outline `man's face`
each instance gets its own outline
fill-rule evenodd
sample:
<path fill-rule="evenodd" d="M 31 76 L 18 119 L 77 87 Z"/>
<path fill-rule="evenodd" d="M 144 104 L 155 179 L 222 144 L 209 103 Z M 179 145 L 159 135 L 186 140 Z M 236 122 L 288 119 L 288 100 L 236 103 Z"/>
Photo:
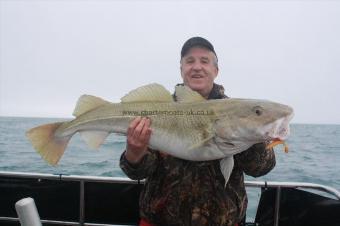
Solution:
<path fill-rule="evenodd" d="M 207 98 L 213 86 L 214 79 L 215 79 L 218 73 L 217 61 L 216 57 L 214 53 L 204 48 L 196 47 L 192 47 L 189 51 L 181 60 L 181 75 L 183 79 L 184 84 L 188 86 L 193 90 L 199 92 L 203 96 Z"/>

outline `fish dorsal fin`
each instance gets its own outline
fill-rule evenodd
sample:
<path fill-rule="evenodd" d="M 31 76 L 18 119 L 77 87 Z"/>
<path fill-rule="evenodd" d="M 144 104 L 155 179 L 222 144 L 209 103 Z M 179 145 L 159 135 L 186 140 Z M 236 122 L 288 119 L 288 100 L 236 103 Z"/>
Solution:
<path fill-rule="evenodd" d="M 82 95 L 78 100 L 78 101 L 74 110 L 73 115 L 77 117 L 80 115 L 104 105 L 109 104 L 111 103 L 98 97 L 93 96 L 89 95 Z"/>
<path fill-rule="evenodd" d="M 146 85 L 138 88 L 129 92 L 128 94 L 121 98 L 121 102 L 173 102 L 172 94 L 161 85 L 154 83 L 152 84 Z"/>
<path fill-rule="evenodd" d="M 205 98 L 201 96 L 198 92 L 191 90 L 188 86 L 184 86 L 180 85 L 181 86 L 176 86 L 175 91 L 176 97 L 178 102 L 186 103 L 191 102 L 197 102 L 206 100 Z"/>

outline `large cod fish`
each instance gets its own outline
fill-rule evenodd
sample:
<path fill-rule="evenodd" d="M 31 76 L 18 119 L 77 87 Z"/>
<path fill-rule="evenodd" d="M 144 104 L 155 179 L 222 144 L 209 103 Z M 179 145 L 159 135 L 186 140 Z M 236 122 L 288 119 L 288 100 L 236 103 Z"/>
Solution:
<path fill-rule="evenodd" d="M 56 165 L 62 156 L 69 141 L 74 134 L 78 132 L 88 145 L 92 148 L 98 148 L 110 133 L 126 134 L 128 126 L 133 119 L 139 116 L 150 117 L 152 133 L 149 143 L 150 148 L 161 151 L 182 159 L 194 161 L 202 161 L 220 159 L 221 170 L 227 182 L 234 165 L 233 156 L 247 149 L 256 143 L 285 140 L 289 134 L 289 122 L 293 115 L 293 110 L 288 106 L 268 101 L 248 99 L 231 99 L 206 100 L 198 93 L 185 86 L 176 87 L 177 103 L 173 100 L 172 95 L 163 86 L 156 84 L 151 84 L 135 89 L 121 99 L 121 103 L 112 103 L 97 97 L 86 95 L 80 96 L 73 114 L 76 118 L 72 121 L 55 123 L 38 126 L 30 130 L 26 134 L 33 146 L 49 164 Z"/>

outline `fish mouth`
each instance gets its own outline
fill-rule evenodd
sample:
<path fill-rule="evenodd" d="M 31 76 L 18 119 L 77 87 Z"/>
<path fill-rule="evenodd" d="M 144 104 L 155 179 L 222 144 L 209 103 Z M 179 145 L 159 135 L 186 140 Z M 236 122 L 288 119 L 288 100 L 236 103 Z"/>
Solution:
<path fill-rule="evenodd" d="M 293 117 L 293 113 L 288 116 L 280 119 L 279 119 L 272 123 L 268 126 L 269 130 L 266 133 L 266 139 L 268 142 L 268 146 L 267 144 L 266 149 L 271 149 L 276 146 L 280 144 L 284 145 L 284 150 L 287 154 L 288 150 L 288 145 L 284 142 L 288 137 L 290 133 L 290 129 L 289 124 L 290 121 Z"/>
<path fill-rule="evenodd" d="M 267 126 L 267 129 L 265 135 L 267 141 L 276 141 L 280 140 L 282 141 L 287 139 L 290 133 L 290 130 L 289 123 L 293 116 L 293 114 L 290 114 L 289 116 L 279 119 L 272 123 Z"/>

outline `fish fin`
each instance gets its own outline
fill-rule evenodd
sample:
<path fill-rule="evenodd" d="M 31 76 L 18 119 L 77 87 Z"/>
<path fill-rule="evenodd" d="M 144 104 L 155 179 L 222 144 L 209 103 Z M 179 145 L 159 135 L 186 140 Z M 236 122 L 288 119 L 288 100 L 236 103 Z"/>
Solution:
<path fill-rule="evenodd" d="M 233 149 L 235 148 L 235 144 L 232 143 L 217 136 L 216 137 L 215 135 L 214 140 L 216 144 L 219 148 L 219 149 L 226 150 Z"/>
<path fill-rule="evenodd" d="M 249 148 L 254 144 L 252 143 L 248 143 L 241 141 L 233 141 L 231 142 L 227 140 L 217 136 L 216 135 L 213 139 L 214 142 L 221 152 L 228 156 L 237 154 Z"/>
<path fill-rule="evenodd" d="M 33 128 L 26 132 L 26 135 L 32 144 L 34 148 L 42 157 L 45 160 L 52 165 L 56 165 L 60 159 L 63 154 L 68 143 L 71 137 L 72 136 L 62 137 L 55 137 L 55 132 L 63 122 L 59 122 L 57 123 L 47 124 Z"/>
<path fill-rule="evenodd" d="M 180 102 L 184 103 L 187 102 L 197 102 L 207 100 L 197 92 L 192 90 L 187 86 L 176 86 L 175 91 L 177 101 Z"/>
<path fill-rule="evenodd" d="M 205 145 L 207 141 L 212 140 L 210 139 L 214 137 L 213 136 L 212 134 L 203 139 L 200 139 L 199 142 L 194 143 L 194 144 L 189 147 L 189 150 L 195 149 L 197 148 Z"/>
<path fill-rule="evenodd" d="M 100 146 L 105 140 L 109 134 L 108 132 L 104 131 L 81 131 L 80 134 L 82 138 L 87 144 L 90 148 L 95 149 L 99 148 Z"/>
<path fill-rule="evenodd" d="M 163 87 L 163 86 L 156 83 L 146 85 L 133 90 L 128 93 L 128 94 L 121 98 L 121 102 L 173 102 L 173 99 L 171 93 Z"/>
<path fill-rule="evenodd" d="M 229 157 L 224 158 L 220 160 L 220 168 L 225 180 L 225 186 L 226 186 L 232 172 L 234 165 L 234 160 L 233 156 L 229 156 Z"/>
<path fill-rule="evenodd" d="M 73 115 L 77 117 L 80 115 L 104 105 L 109 104 L 111 103 L 107 101 L 106 101 L 101 98 L 90 95 L 82 95 L 78 100 L 76 106 L 74 110 Z"/>
<path fill-rule="evenodd" d="M 214 138 L 215 134 L 213 133 L 211 124 L 207 123 L 204 127 L 198 127 L 194 132 L 190 134 L 191 140 L 192 140 L 191 145 L 188 150 L 192 150 L 200 147 L 203 146 L 209 141 Z"/>

